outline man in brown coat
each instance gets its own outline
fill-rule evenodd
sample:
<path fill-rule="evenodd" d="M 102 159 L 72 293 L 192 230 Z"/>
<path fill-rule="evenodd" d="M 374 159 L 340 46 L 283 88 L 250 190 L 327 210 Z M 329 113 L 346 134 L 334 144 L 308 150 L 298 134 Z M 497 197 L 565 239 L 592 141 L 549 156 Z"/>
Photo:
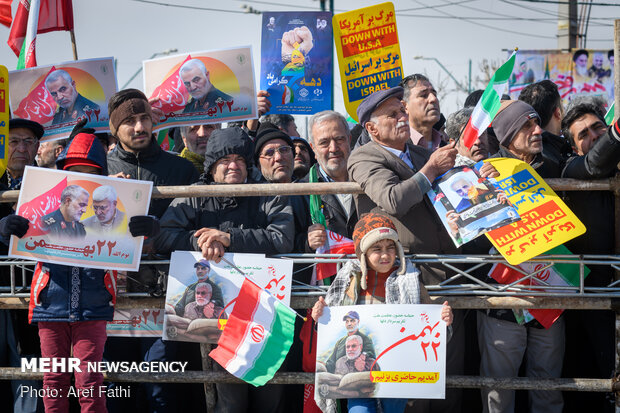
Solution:
<path fill-rule="evenodd" d="M 451 145 L 443 147 L 432 153 L 428 150 L 412 144 L 405 108 L 401 100 L 403 96 L 403 88 L 397 87 L 391 89 L 373 93 L 360 104 L 358 111 L 359 122 L 368 132 L 372 140 L 353 151 L 348 162 L 348 172 L 351 179 L 361 185 L 364 194 L 356 195 L 356 204 L 359 215 L 372 211 L 389 215 L 396 225 L 403 248 L 410 253 L 451 254 L 458 253 L 426 195 L 433 180 L 454 166 L 457 150 Z M 437 284 L 446 278 L 444 269 L 423 265 L 421 269 L 425 284 Z"/>
<path fill-rule="evenodd" d="M 454 254 L 458 252 L 425 193 L 431 188 L 432 181 L 454 166 L 457 151 L 452 144 L 440 148 L 433 152 L 411 143 L 407 112 L 402 101 L 404 91 L 400 86 L 371 94 L 359 106 L 357 112 L 360 123 L 372 138 L 370 142 L 354 150 L 348 160 L 348 171 L 350 179 L 361 184 L 364 194 L 356 195 L 356 205 L 359 216 L 370 211 L 382 213 L 390 216 L 397 228 L 402 245 L 409 253 Z M 463 374 L 464 364 L 464 331 L 462 323 L 462 314 L 455 313 L 454 333 L 447 350 L 447 374 Z M 416 404 L 416 411 L 460 412 L 461 389 L 448 389 L 446 399 L 431 402 L 421 401 Z M 422 264 L 420 268 L 425 285 L 432 285 L 444 281 L 449 275 L 440 265 Z"/>

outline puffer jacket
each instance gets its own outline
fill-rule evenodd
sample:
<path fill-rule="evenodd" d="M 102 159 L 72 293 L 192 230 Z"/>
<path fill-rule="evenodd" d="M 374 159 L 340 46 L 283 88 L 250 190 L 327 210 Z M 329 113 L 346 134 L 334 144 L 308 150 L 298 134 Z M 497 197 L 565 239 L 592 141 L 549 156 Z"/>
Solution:
<path fill-rule="evenodd" d="M 109 321 L 113 320 L 114 307 L 116 300 L 116 288 L 117 272 L 99 269 L 76 267 L 38 262 L 32 279 L 28 318 L 30 323 L 43 321 L 62 322 L 69 322 L 103 320 Z"/>
<path fill-rule="evenodd" d="M 155 240 L 155 249 L 160 253 L 169 253 L 175 250 L 191 250 L 200 251 L 194 233 L 201 228 L 214 228 L 231 234 L 231 244 L 226 251 L 235 252 L 275 254 L 291 252 L 294 242 L 294 226 L 292 210 L 286 199 L 278 196 L 272 197 L 263 196 L 259 197 L 231 197 L 178 198 L 174 200 L 161 218 L 161 233 Z"/>
<path fill-rule="evenodd" d="M 187 160 L 171 154 L 161 149 L 153 137 L 149 147 L 137 154 L 124 150 L 119 143 L 112 152 L 108 154 L 107 163 L 109 174 L 115 174 L 121 172 L 129 174 L 132 179 L 151 181 L 156 186 L 189 185 L 197 181 L 199 175 L 195 167 Z M 161 217 L 171 201 L 169 198 L 151 200 L 151 205 L 149 209 L 149 214 Z"/>
<path fill-rule="evenodd" d="M 291 252 L 294 244 L 294 223 L 292 209 L 285 197 L 262 196 L 260 197 L 223 197 L 177 198 L 170 205 L 161 219 L 161 233 L 155 240 L 155 249 L 160 253 L 169 253 L 175 250 L 200 250 L 194 233 L 201 228 L 214 228 L 230 234 L 231 242 L 226 251 L 234 252 L 274 254 Z M 213 133 L 208 141 L 205 156 L 205 171 L 198 185 L 214 184 L 210 172 L 214 164 L 224 156 L 235 154 L 243 157 L 248 168 L 252 167 L 253 144 L 245 132 L 238 128 L 227 128 Z M 249 177 L 246 183 L 254 183 Z"/>

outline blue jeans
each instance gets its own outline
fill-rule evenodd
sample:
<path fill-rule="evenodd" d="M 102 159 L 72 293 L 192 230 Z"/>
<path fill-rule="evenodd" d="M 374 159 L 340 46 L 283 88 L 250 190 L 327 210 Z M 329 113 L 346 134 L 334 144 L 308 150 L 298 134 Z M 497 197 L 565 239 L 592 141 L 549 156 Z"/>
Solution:
<path fill-rule="evenodd" d="M 379 400 L 383 409 L 383 413 L 403 413 L 408 399 L 384 398 L 380 399 L 366 398 L 358 398 L 356 399 L 347 399 L 349 413 L 376 413 L 376 401 Z"/>

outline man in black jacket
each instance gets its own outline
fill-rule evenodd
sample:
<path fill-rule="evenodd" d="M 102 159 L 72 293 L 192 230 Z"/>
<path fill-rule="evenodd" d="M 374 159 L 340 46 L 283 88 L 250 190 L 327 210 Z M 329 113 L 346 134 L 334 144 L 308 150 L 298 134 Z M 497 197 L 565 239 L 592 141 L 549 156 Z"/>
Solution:
<path fill-rule="evenodd" d="M 134 179 L 152 181 L 155 186 L 168 185 L 188 185 L 198 180 L 198 173 L 189 161 L 168 153 L 161 149 L 152 133 L 153 125 L 152 110 L 145 95 L 141 91 L 134 89 L 125 89 L 113 95 L 108 104 L 108 111 L 110 115 L 109 123 L 111 134 L 118 139 L 119 143 L 112 152 L 108 154 L 108 170 L 111 175 L 122 173 L 124 177 Z M 152 200 L 148 214 L 160 217 L 172 200 L 164 198 Z"/>
<path fill-rule="evenodd" d="M 107 158 L 109 174 L 121 177 L 148 181 L 152 181 L 155 186 L 166 185 L 189 185 L 198 180 L 198 173 L 189 161 L 163 151 L 152 134 L 153 122 L 152 109 L 146 97 L 141 91 L 134 89 L 126 89 L 116 93 L 110 98 L 108 106 L 110 134 L 118 139 L 118 144 Z M 145 359 L 147 361 L 157 361 L 177 359 L 177 354 L 192 355 L 192 361 L 199 363 L 200 357 L 195 348 L 183 343 L 142 338 L 136 346 L 122 338 L 111 338 L 106 345 L 106 358 L 113 360 Z M 148 399 L 151 410 L 159 412 L 173 412 L 188 407 L 197 408 L 178 403 L 192 402 L 192 396 L 177 400 L 176 396 L 180 393 L 181 387 L 174 389 L 177 384 L 146 384 Z M 132 280 L 127 285 L 132 289 L 153 289 L 158 283 L 158 271 L 152 266 L 141 266 L 139 272 L 131 274 L 131 278 L 137 278 L 140 285 L 136 286 Z M 149 214 L 160 218 L 172 199 L 151 199 Z M 129 400 L 108 398 L 109 411 L 126 411 L 137 408 L 128 406 Z M 152 240 L 146 240 L 144 247 L 145 252 L 152 250 Z M 186 389 L 189 395 L 200 390 L 201 386 L 197 386 L 192 390 Z M 138 405 L 144 402 L 138 401 Z"/>
<path fill-rule="evenodd" d="M 566 351 L 564 373 L 564 377 L 580 377 L 609 378 L 613 376 L 615 347 L 614 343 L 615 331 L 615 320 L 613 311 L 581 310 L 568 310 L 563 313 L 566 320 Z M 614 219 L 614 197 L 611 191 L 570 191 L 565 193 L 564 199 L 567 204 L 587 228 L 587 233 L 566 243 L 566 247 L 574 254 L 596 254 L 605 255 L 614 254 L 615 248 Z M 606 152 L 612 152 L 608 162 L 609 167 L 600 169 L 600 178 L 613 177 L 618 171 L 613 165 L 620 161 L 617 151 L 610 150 L 610 145 L 600 141 L 608 141 L 611 135 L 618 135 L 617 124 L 608 128 L 604 120 L 604 115 L 596 105 L 585 103 L 574 106 L 566 115 L 562 124 L 563 134 L 572 145 L 577 154 L 582 155 L 599 150 L 600 145 L 607 147 Z M 614 412 L 613 398 L 610 394 L 600 393 L 585 393 L 578 395 L 566 394 L 567 401 L 565 411 L 575 412 L 589 409 L 599 412 Z M 587 265 L 591 272 L 585 280 L 585 287 L 607 287 L 613 280 L 615 271 L 609 266 Z M 583 352 L 583 348 L 588 348 L 588 352 Z"/>
<path fill-rule="evenodd" d="M 205 259 L 219 262 L 225 252 L 237 252 L 275 254 L 291 252 L 294 231 L 292 211 L 285 198 L 268 196 L 254 197 L 222 197 L 176 198 L 161 218 L 162 232 L 154 241 L 158 251 L 167 253 L 176 250 L 188 250 L 201 251 Z M 251 182 L 247 172 L 253 163 L 254 146 L 247 134 L 239 127 L 215 130 L 208 141 L 205 156 L 205 171 L 198 185 L 215 185 L 238 184 Z M 283 385 L 268 385 L 260 388 L 246 385 L 217 384 L 218 398 L 215 413 L 276 412 L 283 396 Z M 216 370 L 223 370 L 217 365 Z"/>

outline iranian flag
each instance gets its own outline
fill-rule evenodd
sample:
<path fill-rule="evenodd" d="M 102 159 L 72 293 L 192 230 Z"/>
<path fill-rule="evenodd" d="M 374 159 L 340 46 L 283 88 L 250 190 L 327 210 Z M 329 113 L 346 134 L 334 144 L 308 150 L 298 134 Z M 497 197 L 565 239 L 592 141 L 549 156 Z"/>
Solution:
<path fill-rule="evenodd" d="M 253 282 L 246 278 L 243 283 L 231 314 L 218 342 L 218 347 L 210 352 L 210 356 L 230 373 L 246 382 L 256 386 L 262 386 L 272 378 L 283 362 L 293 341 L 295 318 L 296 314 L 292 309 L 281 302 L 262 289 Z"/>
<path fill-rule="evenodd" d="M 19 58 L 17 69 L 21 69 L 36 66 L 36 55 L 35 51 L 36 35 L 53 31 L 72 31 L 74 26 L 73 17 L 72 0 L 20 0 L 17 11 L 12 23 L 8 41 L 7 43 Z"/>
<path fill-rule="evenodd" d="M 510 57 L 494 74 L 474 110 L 463 133 L 462 139 L 464 144 L 467 148 L 471 148 L 474 143 L 481 134 L 488 128 L 499 109 L 501 97 L 505 92 L 508 85 L 508 80 L 512 73 L 514 67 L 516 55 L 516 50 Z"/>
<path fill-rule="evenodd" d="M 548 263 L 536 262 L 526 262 L 517 266 L 523 273 L 503 264 L 494 264 L 489 273 L 489 276 L 502 284 L 511 284 L 516 282 L 520 285 L 543 285 L 569 287 L 579 287 L 580 283 L 579 267 L 578 263 L 573 264 L 567 263 L 556 263 L 550 267 Z M 548 328 L 559 318 L 563 311 L 562 309 L 532 309 L 528 310 L 523 310 L 523 322 L 529 321 L 533 318 L 546 328 Z M 572 254 L 565 246 L 561 245 L 546 252 L 547 255 L 570 255 Z M 529 274 L 536 273 L 534 277 L 518 281 L 527 276 L 522 273 Z M 584 269 L 584 278 L 589 274 L 590 270 L 586 266 Z M 538 289 L 539 292 L 545 292 L 542 289 Z"/>
<path fill-rule="evenodd" d="M 348 238 L 329 230 L 326 230 L 327 239 L 326 244 L 316 249 L 316 254 L 355 254 L 355 249 L 354 244 L 352 240 Z M 337 263 L 316 263 L 316 276 L 317 280 L 322 280 L 337 274 Z"/>

